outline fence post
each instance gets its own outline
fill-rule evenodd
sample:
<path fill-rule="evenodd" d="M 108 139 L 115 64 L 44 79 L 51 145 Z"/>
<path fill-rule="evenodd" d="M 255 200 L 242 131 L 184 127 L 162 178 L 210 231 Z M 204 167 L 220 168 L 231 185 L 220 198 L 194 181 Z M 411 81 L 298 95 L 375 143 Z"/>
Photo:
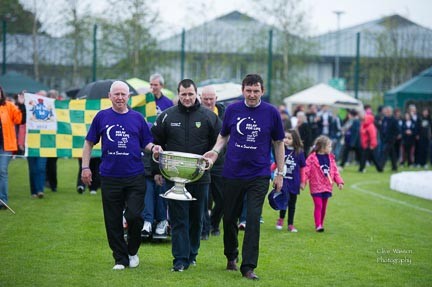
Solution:
<path fill-rule="evenodd" d="M 96 38 L 97 32 L 97 26 L 98 25 L 94 24 L 93 31 L 93 57 L 92 74 L 92 79 L 93 83 L 97 78 L 96 73 L 97 75 L 97 36 Z"/>
<path fill-rule="evenodd" d="M 181 42 L 181 80 L 184 79 L 185 60 L 185 30 L 184 27 L 182 31 Z"/>
<path fill-rule="evenodd" d="M 6 52 L 7 44 L 6 46 L 7 28 L 7 23 L 6 19 L 3 19 L 2 22 L 2 29 L 3 33 L 2 37 L 3 41 L 3 53 L 2 70 L 2 75 L 5 75 L 6 73 Z"/>
<path fill-rule="evenodd" d="M 355 99 L 358 99 L 359 78 L 360 66 L 360 32 L 357 32 L 356 35 L 356 56 L 355 75 L 355 88 L 354 86 L 355 92 Z"/>
<path fill-rule="evenodd" d="M 269 36 L 268 55 L 268 69 L 267 90 L 269 102 L 271 102 L 271 91 L 272 73 L 272 48 L 273 34 L 273 30 L 270 30 L 269 32 Z"/>

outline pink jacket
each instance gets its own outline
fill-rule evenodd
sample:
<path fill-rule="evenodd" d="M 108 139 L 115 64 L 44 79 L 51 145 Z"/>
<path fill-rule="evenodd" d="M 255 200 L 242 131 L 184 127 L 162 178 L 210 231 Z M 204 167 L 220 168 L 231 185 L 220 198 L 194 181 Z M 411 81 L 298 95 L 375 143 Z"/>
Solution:
<path fill-rule="evenodd" d="M 306 184 L 309 180 L 310 190 L 311 194 L 326 192 L 332 192 L 333 181 L 337 184 L 343 184 L 344 182 L 339 173 L 336 163 L 334 155 L 332 154 L 329 155 L 330 163 L 330 172 L 331 182 L 323 173 L 320 168 L 319 162 L 315 152 L 312 152 L 308 157 L 306 161 L 305 174 L 304 180 L 302 178 L 302 183 Z"/>

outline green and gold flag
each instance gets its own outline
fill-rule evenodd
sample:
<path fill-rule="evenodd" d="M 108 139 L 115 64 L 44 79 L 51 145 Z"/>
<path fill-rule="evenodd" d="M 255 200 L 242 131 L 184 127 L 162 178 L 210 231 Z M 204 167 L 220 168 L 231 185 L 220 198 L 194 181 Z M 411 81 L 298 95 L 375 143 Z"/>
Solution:
<path fill-rule="evenodd" d="M 25 94 L 25 101 L 27 114 L 26 156 L 33 157 L 81 157 L 85 137 L 92 121 L 98 111 L 111 107 L 111 102 L 108 98 L 96 99 L 66 100 L 53 100 L 41 96 L 30 94 Z M 132 96 L 129 101 L 129 106 L 143 115 L 147 122 L 153 123 L 156 118 L 156 106 L 153 94 L 149 93 L 145 95 Z M 101 155 L 100 143 L 93 148 L 92 156 L 97 157 Z"/>

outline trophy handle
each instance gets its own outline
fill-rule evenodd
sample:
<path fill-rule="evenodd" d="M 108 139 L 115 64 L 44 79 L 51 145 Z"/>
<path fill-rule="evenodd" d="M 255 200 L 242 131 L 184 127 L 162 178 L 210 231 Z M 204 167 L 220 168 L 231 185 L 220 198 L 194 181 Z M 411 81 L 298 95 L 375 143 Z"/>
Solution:
<path fill-rule="evenodd" d="M 159 163 L 159 162 L 156 158 L 155 160 L 154 153 L 152 153 L 152 158 L 154 162 Z"/>
<path fill-rule="evenodd" d="M 203 159 L 206 163 L 206 167 L 205 165 L 204 170 L 208 170 L 211 169 L 214 163 L 212 162 L 214 161 L 209 158 L 203 157 Z"/>

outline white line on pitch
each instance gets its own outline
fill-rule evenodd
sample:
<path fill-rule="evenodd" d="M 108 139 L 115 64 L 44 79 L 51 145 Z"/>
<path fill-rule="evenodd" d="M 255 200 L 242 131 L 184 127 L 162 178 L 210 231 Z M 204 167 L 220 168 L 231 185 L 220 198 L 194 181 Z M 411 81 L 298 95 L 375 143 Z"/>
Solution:
<path fill-rule="evenodd" d="M 383 195 L 376 193 L 373 192 L 369 190 L 361 188 L 360 185 L 363 184 L 370 184 L 377 183 L 380 181 L 371 181 L 367 182 L 358 183 L 351 185 L 352 189 L 371 195 L 378 197 L 382 199 L 386 200 L 403 205 L 413 208 L 420 211 L 426 212 L 432 214 L 432 210 L 427 209 L 399 200 Z"/>

